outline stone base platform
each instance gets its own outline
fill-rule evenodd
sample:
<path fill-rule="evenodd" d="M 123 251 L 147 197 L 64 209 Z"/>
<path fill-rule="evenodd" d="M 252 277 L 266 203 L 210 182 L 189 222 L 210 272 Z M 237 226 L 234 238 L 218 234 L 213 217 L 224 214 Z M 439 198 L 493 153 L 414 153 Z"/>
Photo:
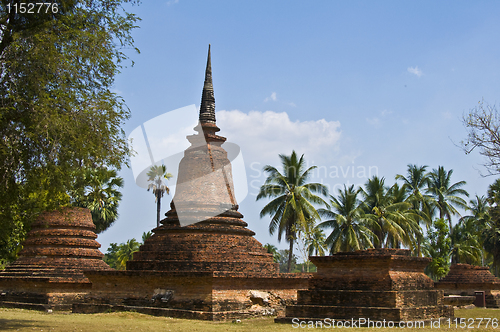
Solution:
<path fill-rule="evenodd" d="M 331 256 L 315 257 L 310 257 L 311 261 L 317 266 L 318 271 L 309 281 L 308 290 L 298 290 L 297 305 L 291 305 L 286 307 L 285 317 L 278 317 L 275 322 L 284 323 L 290 323 L 294 319 L 310 321 L 314 320 L 318 321 L 326 319 L 347 320 L 369 319 L 373 321 L 391 321 L 395 322 L 417 320 L 431 321 L 436 319 L 454 316 L 453 308 L 443 304 L 443 291 L 433 289 L 433 282 L 423 272 L 430 259 L 410 256 L 409 250 L 395 249 L 374 249 L 361 251 L 335 254 Z"/>
<path fill-rule="evenodd" d="M 99 250 L 100 245 L 96 240 L 95 228 L 90 211 L 83 208 L 65 208 L 60 211 L 56 210 L 42 213 L 32 225 L 32 228 L 23 244 L 23 248 L 19 254 L 19 258 L 0 272 L 0 306 L 44 310 L 71 310 L 72 303 L 81 300 L 85 292 L 91 288 L 91 283 L 83 274 L 82 270 L 112 270 L 102 259 L 103 255 Z"/>
<path fill-rule="evenodd" d="M 435 288 L 438 289 L 443 290 L 445 295 L 475 296 L 475 291 L 485 291 L 486 308 L 500 308 L 500 279 L 495 277 L 490 271 L 488 267 L 483 267 L 466 264 L 455 264 L 450 267 L 448 275 L 435 284 Z"/>
<path fill-rule="evenodd" d="M 285 306 L 296 302 L 297 289 L 305 289 L 312 274 L 273 274 L 251 273 L 217 272 L 177 272 L 155 271 L 86 271 L 85 274 L 92 283 L 92 287 L 81 301 L 73 305 L 73 313 L 91 313 L 107 311 L 125 311 L 130 310 L 157 315 L 184 318 L 211 320 L 223 320 L 256 316 L 284 314 Z"/>

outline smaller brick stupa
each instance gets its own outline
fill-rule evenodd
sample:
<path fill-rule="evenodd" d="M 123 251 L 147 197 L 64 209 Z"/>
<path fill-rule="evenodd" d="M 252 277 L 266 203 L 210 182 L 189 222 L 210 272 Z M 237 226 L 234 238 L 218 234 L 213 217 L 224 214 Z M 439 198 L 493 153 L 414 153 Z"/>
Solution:
<path fill-rule="evenodd" d="M 43 212 L 32 225 L 32 229 L 27 235 L 26 240 L 22 243 L 23 247 L 19 254 L 19 258 L 0 273 L 0 305 L 5 306 L 40 309 L 70 310 L 73 302 L 81 297 L 91 287 L 91 283 L 83 274 L 82 270 L 113 270 L 101 259 L 104 255 L 99 251 L 100 245 L 96 240 L 95 227 L 89 210 L 84 208 L 66 208 L 61 211 Z"/>
<path fill-rule="evenodd" d="M 298 290 L 297 305 L 286 306 L 286 316 L 275 319 L 279 323 L 286 323 L 302 321 L 320 321 L 326 319 L 368 321 L 389 321 L 393 322 L 437 319 L 444 317 L 453 317 L 453 307 L 443 305 L 443 291 L 433 289 L 433 281 L 423 273 L 424 269 L 430 261 L 430 258 L 410 256 L 410 251 L 402 249 L 370 249 L 361 251 L 337 253 L 331 256 L 322 256 L 310 257 L 311 262 L 317 266 L 317 272 L 309 281 L 308 290 Z"/>
<path fill-rule="evenodd" d="M 483 267 L 466 264 L 453 264 L 450 268 L 449 273 L 435 284 L 435 288 L 444 291 L 445 295 L 456 296 L 474 296 L 476 291 L 481 291 L 485 292 L 486 307 L 493 308 L 500 308 L 500 279 L 496 277 L 490 272 L 488 267 Z"/>

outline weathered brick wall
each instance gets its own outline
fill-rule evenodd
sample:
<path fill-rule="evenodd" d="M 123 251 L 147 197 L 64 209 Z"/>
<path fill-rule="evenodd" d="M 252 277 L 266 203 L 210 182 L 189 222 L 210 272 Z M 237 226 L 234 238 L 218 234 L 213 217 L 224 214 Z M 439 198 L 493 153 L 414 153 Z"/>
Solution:
<path fill-rule="evenodd" d="M 322 319 L 326 318 L 347 320 L 362 318 L 376 320 L 396 321 L 422 319 L 434 319 L 442 317 L 453 317 L 453 311 L 451 307 L 443 305 L 443 292 L 439 290 L 434 290 L 432 280 L 422 272 L 430 259 L 409 256 L 408 250 L 394 249 L 375 249 L 369 250 L 335 254 L 331 256 L 319 257 L 310 257 L 311 261 L 316 265 L 318 270 L 309 281 L 308 290 L 298 290 L 297 305 L 287 305 L 285 316 L 278 318 L 276 322 L 290 322 L 294 318 L 305 319 Z"/>

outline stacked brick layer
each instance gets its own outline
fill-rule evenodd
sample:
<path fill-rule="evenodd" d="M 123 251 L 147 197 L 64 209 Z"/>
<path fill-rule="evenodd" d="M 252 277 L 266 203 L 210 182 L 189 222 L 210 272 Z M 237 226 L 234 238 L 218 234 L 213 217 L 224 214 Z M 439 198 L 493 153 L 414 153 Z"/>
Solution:
<path fill-rule="evenodd" d="M 242 219 L 242 215 L 237 210 L 231 167 L 227 153 L 221 146 L 225 138 L 215 135 L 214 127 L 206 128 L 202 125 L 199 134 L 188 137 L 192 144 L 186 151 L 180 163 L 175 195 L 166 219 L 161 221 L 162 225 L 154 230 L 154 235 L 145 242 L 134 256 L 132 261 L 127 262 L 127 270 L 139 271 L 144 270 L 167 271 L 177 272 L 182 271 L 205 272 L 217 271 L 238 272 L 259 272 L 263 274 L 271 274 L 278 273 L 278 265 L 273 262 L 273 258 L 253 236 L 254 232 L 246 228 L 247 224 Z"/>
<path fill-rule="evenodd" d="M 490 272 L 488 267 L 482 267 L 466 264 L 455 264 L 450 267 L 448 275 L 435 284 L 436 288 L 444 291 L 445 295 L 451 295 L 474 296 L 476 291 L 484 291 L 485 293 L 487 307 L 496 308 L 500 308 L 500 279 L 497 278 Z"/>
<path fill-rule="evenodd" d="M 19 258 L 0 273 L 0 288 L 3 292 L 1 302 L 23 302 L 35 304 L 68 303 L 73 300 L 77 293 L 83 292 L 91 287 L 90 281 L 83 275 L 83 270 L 112 270 L 102 259 L 103 255 L 99 250 L 100 245 L 96 240 L 95 227 L 89 210 L 82 208 L 72 208 L 59 211 L 45 212 L 32 224 L 32 228 L 23 244 L 23 248 L 19 254 Z M 67 292 L 76 294 L 70 295 L 62 295 Z"/>
<path fill-rule="evenodd" d="M 298 290 L 297 305 L 287 306 L 285 318 L 277 318 L 277 322 L 289 322 L 294 318 L 305 320 L 318 320 L 327 318 L 345 320 L 362 318 L 376 320 L 387 320 L 396 321 L 420 319 L 428 320 L 443 317 L 453 317 L 453 308 L 443 305 L 443 291 L 433 290 L 433 281 L 422 272 L 430 260 L 426 258 L 411 257 L 409 251 L 398 249 L 373 249 L 348 253 L 340 253 L 332 256 L 316 257 L 310 257 L 311 261 L 317 266 L 318 271 L 309 282 L 309 290 Z"/>

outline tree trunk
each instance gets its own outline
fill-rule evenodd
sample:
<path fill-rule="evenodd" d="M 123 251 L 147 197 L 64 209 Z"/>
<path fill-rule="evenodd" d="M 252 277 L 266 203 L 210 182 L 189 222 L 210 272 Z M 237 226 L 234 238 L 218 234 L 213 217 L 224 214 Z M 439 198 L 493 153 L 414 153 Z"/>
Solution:
<path fill-rule="evenodd" d="M 288 256 L 287 272 L 290 273 L 291 271 L 291 265 L 293 254 L 293 242 L 294 242 L 293 238 L 290 238 L 289 257 Z"/>
<path fill-rule="evenodd" d="M 161 226 L 160 225 L 160 219 L 161 203 L 161 197 L 158 192 L 157 197 L 157 227 Z"/>

